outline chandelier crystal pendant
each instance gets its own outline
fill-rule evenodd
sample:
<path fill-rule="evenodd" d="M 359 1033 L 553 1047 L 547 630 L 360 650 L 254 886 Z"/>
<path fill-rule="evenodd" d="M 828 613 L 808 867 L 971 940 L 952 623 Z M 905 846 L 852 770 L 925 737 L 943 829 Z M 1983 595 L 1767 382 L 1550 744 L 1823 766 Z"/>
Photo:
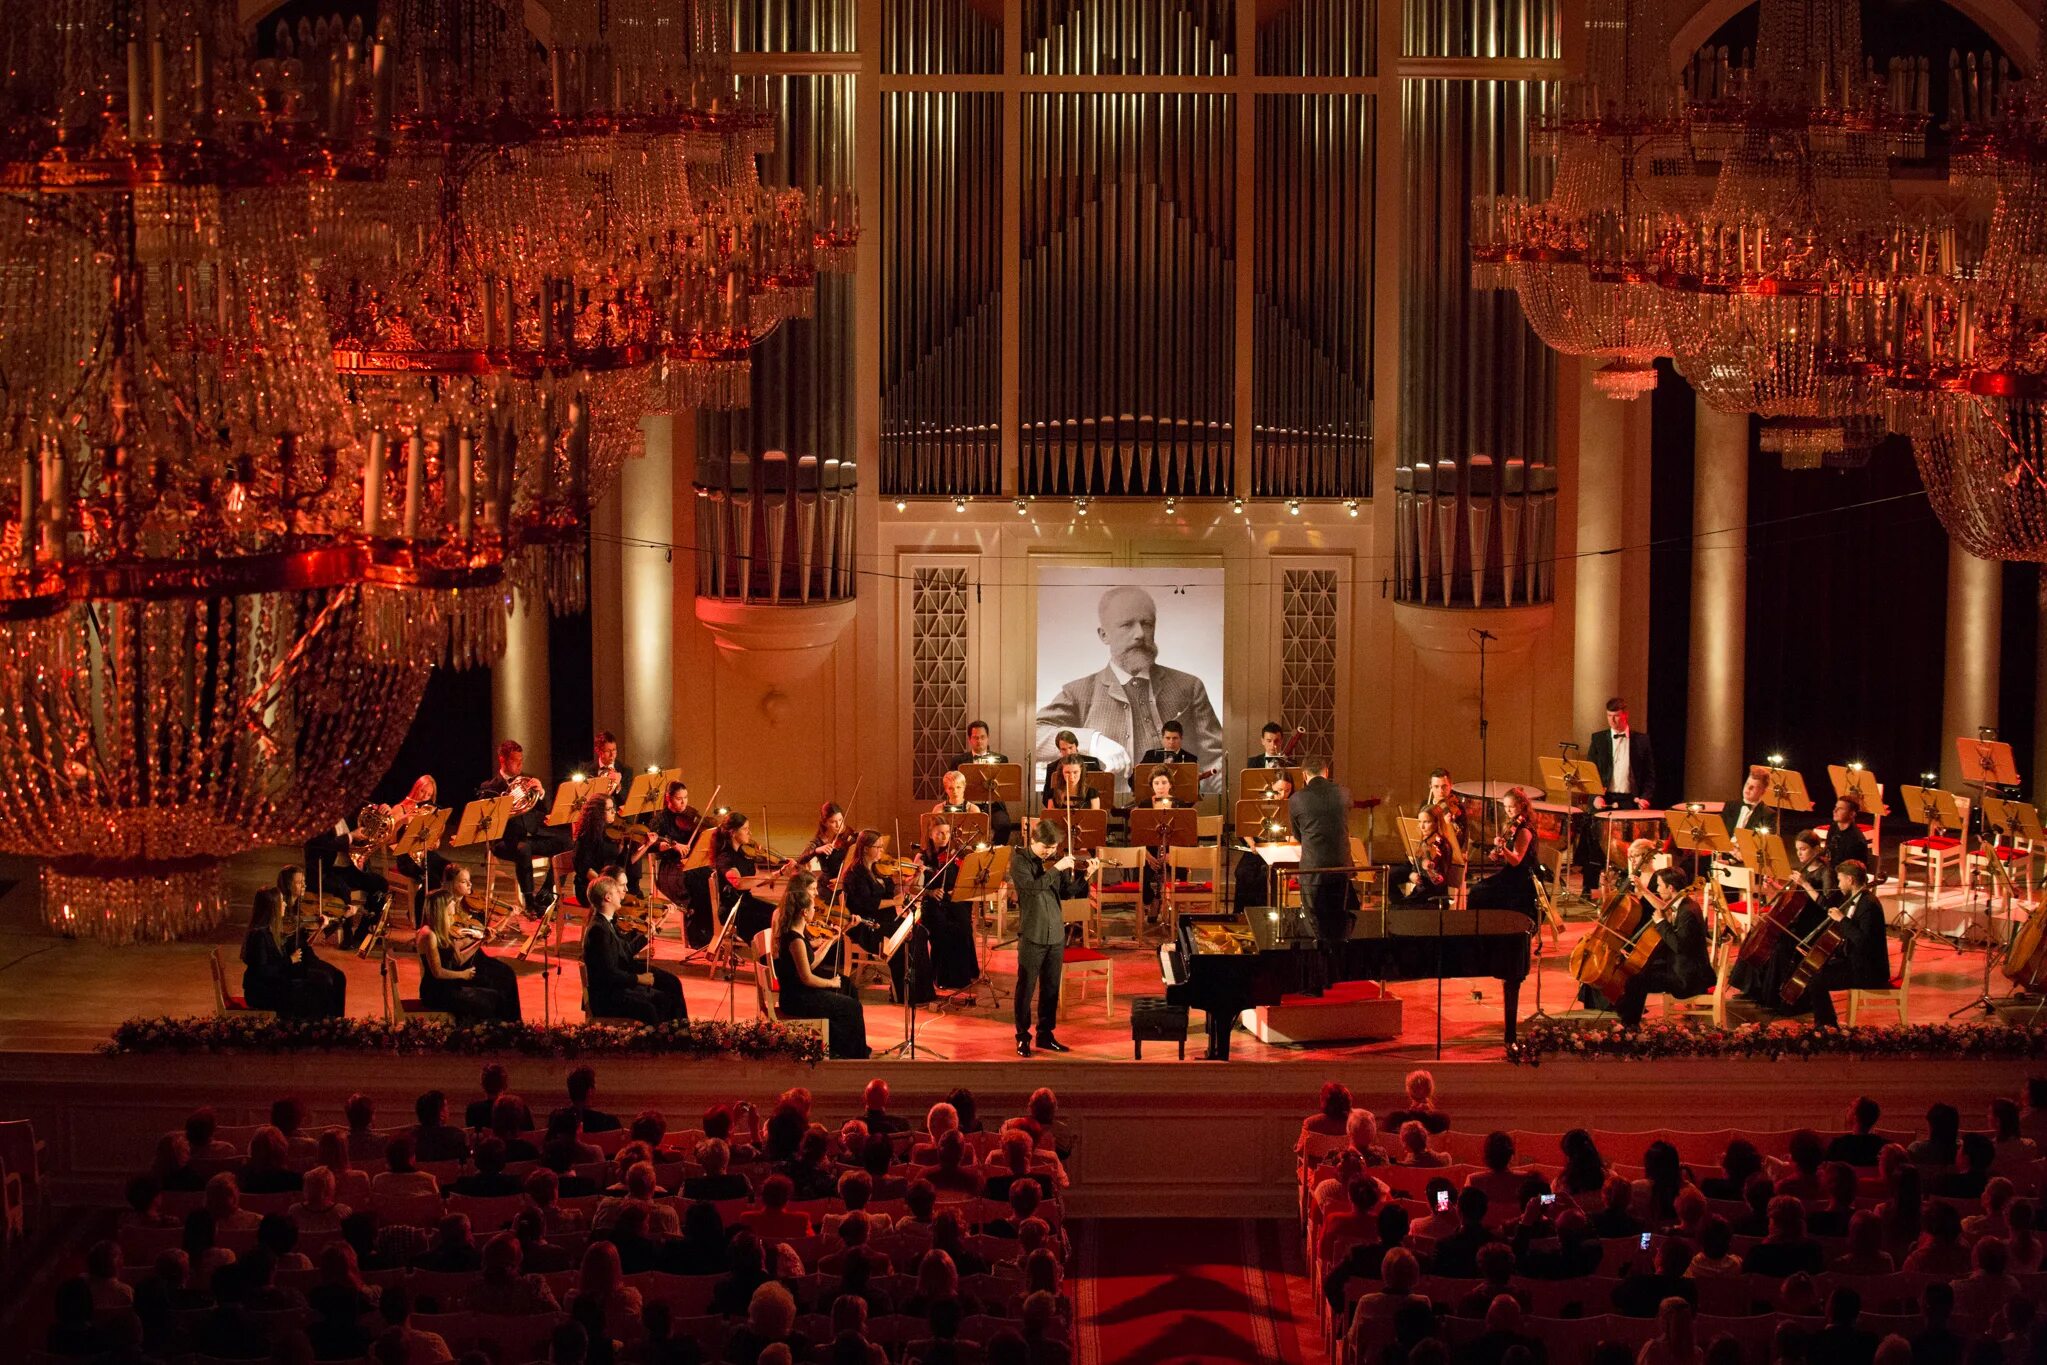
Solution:
<path fill-rule="evenodd" d="M 1888 158 L 1915 150 L 1925 123 L 1910 95 L 1896 108 L 1897 86 L 1866 73 L 1855 0 L 1763 0 L 1754 70 L 1731 69 L 1724 53 L 1704 53 L 1694 65 L 1693 137 L 1701 159 L 1718 159 L 1710 200 L 1663 215 L 1657 246 L 1660 300 L 1677 367 L 1707 403 L 1723 412 L 1756 412 L 1764 418 L 1763 448 L 1780 454 L 1788 468 L 1855 461 L 1883 434 L 1880 376 L 1901 302 L 1897 278 L 1908 237 L 1893 204 Z M 1691 178 L 1698 170 L 1679 164 L 1673 173 Z"/>

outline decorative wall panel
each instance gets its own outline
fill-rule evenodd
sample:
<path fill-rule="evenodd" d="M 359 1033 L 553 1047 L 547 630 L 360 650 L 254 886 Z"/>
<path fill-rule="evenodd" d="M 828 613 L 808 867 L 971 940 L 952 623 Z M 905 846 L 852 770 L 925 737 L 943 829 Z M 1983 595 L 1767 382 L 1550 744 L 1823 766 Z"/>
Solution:
<path fill-rule="evenodd" d="M 1001 0 L 884 0 L 882 68 L 886 74 L 897 75 L 1000 74 L 1001 68 Z"/>
<path fill-rule="evenodd" d="M 969 705 L 968 666 L 968 625 L 969 573 L 963 567 L 916 568 L 912 585 L 911 683 L 914 796 L 929 800 L 941 795 L 940 779 L 951 757 L 964 749 Z"/>
<path fill-rule="evenodd" d="M 881 490 L 883 496 L 969 496 L 1000 493 L 1000 274 L 1002 192 L 1001 97 L 997 94 L 907 91 L 885 94 L 883 241 L 883 411 Z"/>
<path fill-rule="evenodd" d="M 1228 75 L 1236 71 L 1234 0 L 1025 0 L 1025 70 L 1032 74 L 1067 75 Z"/>
<path fill-rule="evenodd" d="M 1304 758 L 1331 755 L 1335 740 L 1338 679 L 1338 573 L 1332 569 L 1286 569 L 1282 572 L 1280 701 L 1280 722 L 1290 731 L 1297 726 L 1306 728 L 1298 753 Z"/>
<path fill-rule="evenodd" d="M 1371 495 L 1373 276 L 1359 265 L 1373 260 L 1373 101 L 1367 96 L 1266 94 L 1257 98 L 1257 228 L 1254 236 L 1253 495 L 1267 497 L 1351 498 Z"/>
<path fill-rule="evenodd" d="M 1025 98 L 1022 295 L 1021 492 L 1057 496 L 1225 496 L 1230 493 L 1234 406 L 1235 107 L 1231 96 L 1205 94 L 1026 94 Z"/>

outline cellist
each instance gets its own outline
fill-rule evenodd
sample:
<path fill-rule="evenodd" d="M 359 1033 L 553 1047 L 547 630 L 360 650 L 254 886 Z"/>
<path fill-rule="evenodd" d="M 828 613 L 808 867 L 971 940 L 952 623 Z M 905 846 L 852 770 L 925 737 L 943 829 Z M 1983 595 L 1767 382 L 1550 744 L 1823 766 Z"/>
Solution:
<path fill-rule="evenodd" d="M 1815 1026 L 1838 1027 L 1838 1018 L 1830 993 L 1837 990 L 1888 990 L 1892 980 L 1885 915 L 1881 903 L 1870 889 L 1870 877 L 1865 863 L 1851 858 L 1835 868 L 1833 874 L 1840 900 L 1826 909 L 1825 917 L 1837 925 L 1844 941 L 1828 962 L 1820 968 L 1801 999 L 1810 1004 Z"/>
<path fill-rule="evenodd" d="M 1712 988 L 1714 976 L 1707 949 L 1707 931 L 1702 911 L 1686 892 L 1691 879 L 1676 867 L 1665 867 L 1652 874 L 1647 895 L 1653 923 L 1660 932 L 1660 942 L 1643 968 L 1629 979 L 1614 1007 L 1625 1030 L 1637 1030 L 1649 994 L 1662 993 L 1683 998 L 1698 995 Z"/>
<path fill-rule="evenodd" d="M 1766 928 L 1759 917 L 1752 919 L 1748 934 L 1773 933 L 1777 935 L 1767 957 L 1757 961 L 1754 954 L 1745 952 L 1730 979 L 1747 998 L 1773 1011 L 1783 1011 L 1780 991 L 1794 964 L 1796 945 L 1822 923 L 1832 896 L 1822 835 L 1808 828 L 1795 835 L 1792 855 L 1796 863 L 1791 879 L 1771 896 L 1765 914 L 1774 914 L 1782 924 L 1781 932 Z"/>

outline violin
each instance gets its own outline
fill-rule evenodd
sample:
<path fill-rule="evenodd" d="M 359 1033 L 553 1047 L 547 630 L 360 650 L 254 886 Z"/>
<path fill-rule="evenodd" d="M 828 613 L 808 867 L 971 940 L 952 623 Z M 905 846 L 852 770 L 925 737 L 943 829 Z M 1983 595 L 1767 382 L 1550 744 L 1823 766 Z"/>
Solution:
<path fill-rule="evenodd" d="M 1517 815 L 1510 818 L 1501 828 L 1494 840 L 1492 847 L 1495 861 L 1503 863 L 1507 856 L 1512 853 L 1521 833 L 1530 827 L 1531 821 L 1527 815 Z"/>
<path fill-rule="evenodd" d="M 1413 873 L 1408 889 L 1410 896 L 1425 885 L 1440 888 L 1448 885 L 1454 853 L 1451 829 L 1453 820 L 1461 824 L 1463 815 L 1461 803 L 1454 795 L 1424 807 L 1420 813 L 1425 831 L 1417 847 Z"/>
<path fill-rule="evenodd" d="M 1644 899 L 1624 891 L 1616 891 L 1603 902 L 1597 921 L 1572 951 L 1568 962 L 1572 976 L 1584 985 L 1591 986 L 1610 1001 L 1619 999 L 1629 981 L 1645 967 L 1662 939 L 1662 930 L 1655 922 L 1651 907 Z"/>

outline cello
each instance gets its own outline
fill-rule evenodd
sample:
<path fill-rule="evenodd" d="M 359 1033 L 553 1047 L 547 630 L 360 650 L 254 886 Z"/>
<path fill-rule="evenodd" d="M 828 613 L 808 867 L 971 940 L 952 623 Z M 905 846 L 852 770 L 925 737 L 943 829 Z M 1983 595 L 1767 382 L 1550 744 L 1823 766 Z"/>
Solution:
<path fill-rule="evenodd" d="M 1780 998 L 1787 1008 L 1796 1006 L 1820 972 L 1845 942 L 1844 920 L 1836 920 L 1830 916 L 1809 935 L 1794 946 L 1795 963 L 1781 989 Z"/>
<path fill-rule="evenodd" d="M 1805 875 L 1816 863 L 1825 866 L 1826 856 L 1824 845 L 1817 845 L 1812 854 L 1802 861 L 1791 878 L 1781 887 L 1764 910 L 1756 916 L 1742 939 L 1737 956 L 1739 964 L 1757 970 L 1770 962 L 1777 944 L 1789 935 L 1807 904 L 1817 904 L 1819 899 Z"/>
<path fill-rule="evenodd" d="M 2047 913 L 2036 911 L 2027 920 L 2014 939 L 2002 966 L 2003 974 L 2021 990 L 2036 993 L 2047 987 Z"/>
<path fill-rule="evenodd" d="M 1645 967 L 1662 939 L 1662 930 L 1655 922 L 1646 901 L 1632 893 L 1617 888 L 1606 899 L 1595 922 L 1571 952 L 1568 966 L 1573 977 L 1611 1001 L 1619 1000 L 1629 981 Z"/>

